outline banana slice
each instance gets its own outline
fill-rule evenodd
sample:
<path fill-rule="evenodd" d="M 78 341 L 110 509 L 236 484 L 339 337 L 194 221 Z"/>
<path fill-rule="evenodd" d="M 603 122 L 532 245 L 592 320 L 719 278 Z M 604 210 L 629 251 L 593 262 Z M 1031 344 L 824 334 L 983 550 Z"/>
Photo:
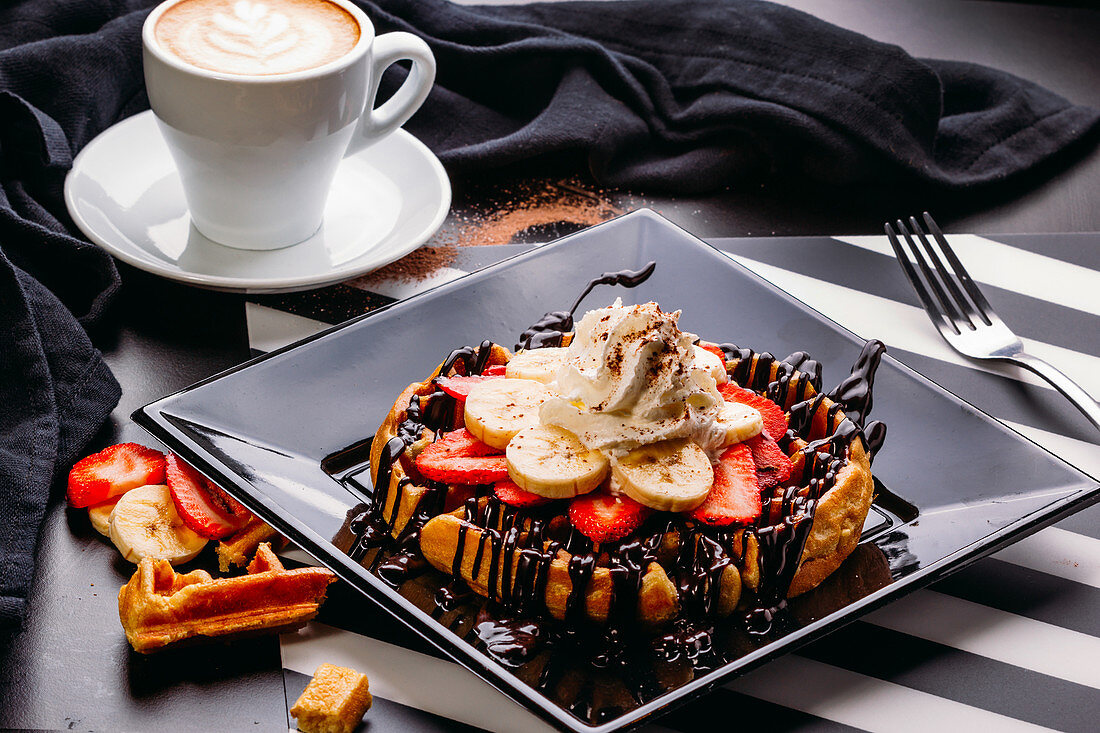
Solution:
<path fill-rule="evenodd" d="M 697 345 L 694 345 L 694 366 L 705 370 L 715 379 L 716 384 L 722 384 L 728 382 L 728 375 L 726 371 L 724 362 L 714 353 Z"/>
<path fill-rule="evenodd" d="M 747 440 L 761 433 L 763 429 L 763 420 L 760 412 L 749 406 L 738 403 L 723 402 L 721 409 L 716 421 L 716 428 L 725 431 L 725 441 L 723 445 L 730 445 Z"/>
<path fill-rule="evenodd" d="M 101 534 L 109 537 L 109 522 L 110 516 L 114 508 L 122 496 L 121 494 L 101 503 L 89 506 L 87 510 L 92 527 Z"/>
<path fill-rule="evenodd" d="M 527 379 L 545 383 L 553 382 L 557 371 L 565 361 L 567 349 L 563 347 L 547 347 L 537 349 L 521 351 L 514 355 L 506 366 L 505 377 L 510 378 Z"/>
<path fill-rule="evenodd" d="M 539 405 L 550 396 L 549 390 L 542 384 L 533 380 L 504 378 L 486 380 L 473 385 L 466 399 L 464 416 L 466 429 L 477 439 L 498 449 L 505 449 L 514 435 L 525 427 L 539 424 Z"/>
<path fill-rule="evenodd" d="M 587 449 L 573 433 L 558 426 L 533 425 L 520 430 L 511 440 L 506 449 L 508 472 L 514 482 L 527 491 L 552 499 L 568 498 L 591 491 L 601 484 L 608 472 L 608 460 L 601 452 Z"/>
<path fill-rule="evenodd" d="M 710 462 L 702 448 L 688 439 L 673 439 L 639 447 L 620 458 L 613 458 L 611 465 L 612 475 L 622 491 L 635 500 L 655 510 L 677 512 L 692 509 L 705 500 L 713 484 L 713 470 Z"/>
<path fill-rule="evenodd" d="M 123 495 L 111 513 L 109 523 L 109 537 L 123 555 L 125 559 L 136 564 L 143 558 L 164 559 L 173 564 L 184 563 L 196 557 L 206 544 L 206 540 L 184 525 L 176 509 L 167 486 L 159 485 L 148 485 L 131 490 Z"/>

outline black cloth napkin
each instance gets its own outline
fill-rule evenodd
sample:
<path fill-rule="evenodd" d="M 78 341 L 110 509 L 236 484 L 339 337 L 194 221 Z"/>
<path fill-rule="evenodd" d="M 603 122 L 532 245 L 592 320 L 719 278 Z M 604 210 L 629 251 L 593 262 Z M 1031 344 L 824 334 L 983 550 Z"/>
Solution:
<path fill-rule="evenodd" d="M 401 28 L 426 38 L 438 60 L 437 87 L 425 107 L 406 126 L 453 168 L 477 169 L 545 157 L 575 156 L 604 185 L 696 193 L 768 180 L 816 182 L 823 185 L 912 183 L 954 195 L 1023 176 L 1097 128 L 1098 111 L 1076 106 L 1043 88 L 1006 73 L 971 63 L 914 59 L 896 46 L 880 43 L 788 7 L 752 0 L 647 0 L 463 7 L 438 0 L 380 0 L 375 4 L 359 2 L 381 31 Z"/>
<path fill-rule="evenodd" d="M 102 2 L 98 13 L 82 10 L 79 3 L 27 3 L 0 8 L 0 518 L 0 626 L 18 624 L 23 616 L 33 568 L 37 538 L 52 487 L 62 487 L 64 476 L 120 398 L 121 389 L 83 329 L 98 320 L 120 283 L 114 262 L 104 251 L 72 235 L 62 196 L 63 181 L 74 153 L 95 134 L 119 118 L 127 95 L 142 97 L 140 55 L 117 46 L 122 28 L 130 39 L 142 20 L 135 16 L 108 23 L 120 11 L 134 9 Z M 110 78 L 116 71 L 129 80 Z"/>
<path fill-rule="evenodd" d="M 439 62 L 438 83 L 425 105 L 407 126 L 455 170 L 474 171 L 551 161 L 586 168 L 600 184 L 688 192 L 767 180 L 815 181 L 823 185 L 912 183 L 958 194 L 1036 175 L 1041 163 L 1095 140 L 1098 114 L 1011 75 L 968 63 L 915 60 L 894 46 L 882 44 L 785 7 L 748 0 L 660 0 L 463 7 L 440 0 L 359 1 L 381 32 L 401 29 L 427 39 Z M 104 128 L 147 107 L 141 67 L 140 27 L 152 2 L 141 0 L 9 0 L 0 7 L 0 517 L 0 625 L 20 620 L 33 568 L 34 547 L 48 498 L 120 397 L 119 386 L 82 329 L 100 316 L 120 282 L 111 258 L 76 236 L 65 211 L 61 186 L 74 154 Z M 406 72 L 397 66 L 386 74 L 384 92 L 394 89 Z"/>

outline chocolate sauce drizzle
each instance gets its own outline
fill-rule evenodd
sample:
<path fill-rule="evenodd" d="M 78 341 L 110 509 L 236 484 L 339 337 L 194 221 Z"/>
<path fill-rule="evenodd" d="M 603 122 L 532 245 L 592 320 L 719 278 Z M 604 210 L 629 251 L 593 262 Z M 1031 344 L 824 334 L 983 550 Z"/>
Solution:
<path fill-rule="evenodd" d="M 524 664 L 539 646 L 575 632 L 587 617 L 586 591 L 598 568 L 606 569 L 611 581 L 607 627 L 590 662 L 598 668 L 625 663 L 623 633 L 636 623 L 638 596 L 650 563 L 660 562 L 680 594 L 680 613 L 671 632 L 657 638 L 653 646 L 665 656 L 684 655 L 695 664 L 711 650 L 709 620 L 720 598 L 723 571 L 746 556 L 750 541 L 755 541 L 760 582 L 749 601 L 745 625 L 750 634 L 768 634 L 780 618 L 812 525 L 816 506 L 847 462 L 852 440 L 862 440 L 870 457 L 883 445 L 885 425 L 865 420 L 871 411 L 874 374 L 885 348 L 880 341 L 868 341 L 848 377 L 828 393 L 821 392 L 822 365 L 801 350 L 779 360 L 771 355 L 722 343 L 732 380 L 789 408 L 789 429 L 778 441 L 785 452 L 801 440 L 802 474 L 764 498 L 763 514 L 753 526 L 715 528 L 695 523 L 678 514 L 656 513 L 638 533 L 622 541 L 595 545 L 567 522 L 554 522 L 555 509 L 517 509 L 498 500 L 487 486 L 478 487 L 465 503 L 451 569 L 453 578 L 434 594 L 439 615 L 477 598 L 461 579 L 470 530 L 479 530 L 471 563 L 475 578 L 488 566 L 489 612 L 482 610 L 466 637 L 508 665 Z M 418 548 L 422 525 L 443 510 L 448 487 L 429 480 L 412 518 L 396 539 L 392 535 L 400 506 L 399 495 L 386 513 L 393 467 L 409 447 L 429 434 L 436 438 L 455 427 L 455 400 L 438 386 L 438 375 L 425 396 L 413 396 L 395 436 L 382 449 L 371 507 L 350 520 L 357 539 L 348 554 L 362 563 L 371 550 L 379 548 L 368 567 L 394 587 L 427 568 Z M 655 271 L 653 261 L 640 270 L 605 273 L 588 284 L 569 311 L 549 312 L 522 334 L 517 348 L 556 347 L 573 327 L 573 314 L 587 295 L 600 283 L 636 287 Z M 545 618 L 545 593 L 553 560 L 566 558 L 571 587 L 565 603 L 564 622 L 550 635 L 534 619 Z M 494 345 L 485 340 L 480 346 L 455 349 L 444 362 L 439 374 L 482 374 Z M 825 438 L 807 442 L 825 399 L 834 402 L 825 413 Z M 554 684 L 553 665 L 548 665 L 538 687 Z"/>
<path fill-rule="evenodd" d="M 395 499 L 388 515 L 385 510 L 388 501 L 393 467 L 403 456 L 407 448 L 422 438 L 428 430 L 437 438 L 455 427 L 455 398 L 445 393 L 439 385 L 439 379 L 453 371 L 468 375 L 482 374 L 487 365 L 494 344 L 487 339 L 477 347 L 465 347 L 453 350 L 443 362 L 438 376 L 429 383 L 434 390 L 423 397 L 413 395 L 394 437 L 389 440 L 382 450 L 374 483 L 375 489 L 369 509 L 352 518 L 349 526 L 358 538 L 348 555 L 361 562 L 370 550 L 381 548 L 389 552 L 377 552 L 370 566 L 371 570 L 388 583 L 396 587 L 426 567 L 420 552 L 419 540 L 420 530 L 427 521 L 441 512 L 447 493 L 447 486 L 439 482 L 425 481 L 426 490 L 419 501 L 413 516 L 396 539 L 391 535 L 400 511 L 400 493 Z M 397 486 L 398 492 L 412 481 L 406 477 Z"/>
<path fill-rule="evenodd" d="M 882 356 L 886 349 L 881 341 L 871 340 L 866 343 L 848 377 L 829 393 L 829 398 L 845 406 L 844 411 L 861 429 L 861 435 L 871 460 L 884 443 L 886 434 L 886 425 L 879 421 L 865 422 L 872 408 L 874 377 Z"/>
<path fill-rule="evenodd" d="M 821 366 L 804 352 L 797 352 L 777 362 L 769 353 L 758 354 L 727 344 L 721 346 L 728 359 L 736 360 L 730 375 L 737 382 L 766 396 L 781 405 L 794 401 L 789 410 L 788 431 L 778 442 L 787 453 L 793 441 L 808 439 L 816 416 L 827 398 L 832 402 L 825 415 L 825 438 L 811 442 L 799 450 L 803 463 L 801 480 L 795 485 L 776 487 L 774 494 L 765 500 L 762 514 L 754 527 L 746 530 L 743 541 L 752 536 L 757 540 L 759 578 L 755 605 L 746 618 L 746 626 L 751 634 L 768 634 L 782 617 L 791 583 L 797 571 L 820 499 L 835 484 L 836 476 L 846 463 L 851 441 L 861 439 L 871 460 L 885 438 L 886 428 L 882 422 L 864 423 L 871 409 L 874 376 L 886 347 L 881 341 L 871 340 L 865 344 L 849 376 L 828 393 L 821 393 Z M 810 386 L 817 394 L 807 399 Z"/>
<path fill-rule="evenodd" d="M 598 285 L 614 285 L 633 288 L 641 284 L 651 276 L 656 267 L 656 261 L 651 261 L 637 271 L 627 270 L 604 273 L 589 282 L 568 311 L 553 311 L 545 314 L 537 321 L 520 335 L 520 342 L 516 346 L 516 350 L 561 346 L 564 334 L 573 330 L 575 312 L 587 295 Z"/>

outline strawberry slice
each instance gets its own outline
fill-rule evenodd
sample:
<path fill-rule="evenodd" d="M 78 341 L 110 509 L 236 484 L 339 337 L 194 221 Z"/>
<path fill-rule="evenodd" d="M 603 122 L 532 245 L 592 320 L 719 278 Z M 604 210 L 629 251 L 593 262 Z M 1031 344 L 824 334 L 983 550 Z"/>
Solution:
<path fill-rule="evenodd" d="M 232 517 L 239 527 L 245 524 L 255 516 L 243 505 L 214 483 L 206 479 L 205 487 L 212 501 L 221 509 L 223 513 Z"/>
<path fill-rule="evenodd" d="M 445 393 L 461 401 L 465 400 L 474 384 L 490 379 L 503 377 L 503 373 L 499 375 L 494 374 L 492 375 L 484 374 L 480 375 L 462 376 L 442 377 L 438 378 L 437 383 Z"/>
<path fill-rule="evenodd" d="M 714 485 L 706 499 L 701 505 L 690 512 L 690 516 L 697 521 L 714 526 L 752 523 L 761 514 L 762 508 L 759 485 L 757 479 L 756 468 L 750 448 L 743 442 L 730 447 L 722 454 L 714 471 Z"/>
<path fill-rule="evenodd" d="M 425 449 L 435 451 L 439 457 L 476 457 L 502 455 L 502 451 L 478 440 L 465 428 L 461 428 L 443 434 L 440 438 Z"/>
<path fill-rule="evenodd" d="M 731 382 L 719 385 L 719 390 L 726 401 L 747 405 L 759 411 L 762 417 L 765 432 L 774 439 L 779 439 L 787 432 L 788 422 L 783 410 L 779 405 L 767 398 Z"/>
<path fill-rule="evenodd" d="M 220 539 L 233 533 L 243 525 L 244 521 L 227 509 L 221 498 L 232 500 L 200 473 L 172 453 L 167 457 L 166 480 L 173 501 L 185 525 L 206 539 Z M 247 511 L 233 500 L 242 511 Z M 215 500 L 214 495 L 221 495 Z"/>
<path fill-rule="evenodd" d="M 452 457 L 437 459 L 427 449 L 416 458 L 416 467 L 425 478 L 447 484 L 477 485 L 494 483 L 508 477 L 506 459 L 503 455 L 483 457 Z"/>
<path fill-rule="evenodd" d="M 448 486 L 444 502 L 443 513 L 449 513 L 463 507 L 469 499 L 477 497 L 479 493 L 479 487 L 472 485 L 453 484 Z"/>
<path fill-rule="evenodd" d="M 500 451 L 475 439 L 466 429 L 462 428 L 445 434 L 438 440 L 426 447 L 415 459 L 415 466 L 425 478 L 448 484 L 462 484 L 473 485 L 494 483 L 508 478 L 506 459 Z"/>
<path fill-rule="evenodd" d="M 465 405 L 465 399 L 456 399 L 454 403 L 452 426 L 456 429 L 461 429 L 465 427 L 465 419 L 464 415 Z"/>
<path fill-rule="evenodd" d="M 492 365 L 483 370 L 482 376 L 487 377 L 504 377 L 506 373 L 506 365 Z"/>
<path fill-rule="evenodd" d="M 638 528 L 650 512 L 648 508 L 625 495 L 613 496 L 602 491 L 598 491 L 574 497 L 571 502 L 568 513 L 571 522 L 580 532 L 596 543 L 604 543 L 625 538 Z"/>
<path fill-rule="evenodd" d="M 701 340 L 698 342 L 698 346 L 716 355 L 724 364 L 727 360 L 727 357 L 725 353 L 717 344 Z"/>
<path fill-rule="evenodd" d="M 553 500 L 525 490 L 510 480 L 497 481 L 494 487 L 494 493 L 503 502 L 511 506 L 519 508 L 541 506 Z"/>
<path fill-rule="evenodd" d="M 131 489 L 150 484 L 163 484 L 165 475 L 165 455 L 159 451 L 134 443 L 125 443 L 111 446 L 76 463 L 69 473 L 67 489 L 68 501 L 71 506 L 79 508 L 101 503 L 112 497 L 125 493 Z"/>
<path fill-rule="evenodd" d="M 762 494 L 768 493 L 770 489 L 787 481 L 790 477 L 793 467 L 790 458 L 781 450 L 776 442 L 766 435 L 760 434 L 744 442 L 750 449 L 755 466 L 760 490 Z"/>

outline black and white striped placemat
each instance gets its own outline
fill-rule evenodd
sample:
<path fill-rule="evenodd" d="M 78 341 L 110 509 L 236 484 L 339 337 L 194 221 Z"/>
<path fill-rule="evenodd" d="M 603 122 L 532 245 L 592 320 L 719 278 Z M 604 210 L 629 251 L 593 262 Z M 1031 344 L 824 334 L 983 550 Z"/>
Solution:
<path fill-rule="evenodd" d="M 1100 507 L 1092 507 L 879 611 L 809 646 L 769 664 L 664 717 L 645 729 L 689 731 L 750 721 L 776 731 L 1041 730 L 1095 731 L 1100 722 Z M 1051 387 L 1014 367 L 977 366 L 954 353 L 936 334 L 897 265 L 885 237 L 712 239 L 735 259 L 859 335 L 884 339 L 893 355 L 1093 476 L 1100 476 L 1100 436 Z M 319 662 L 345 664 L 368 673 L 377 704 L 368 716 L 370 731 L 432 731 L 436 730 L 547 731 L 551 728 L 361 599 L 338 591 L 315 624 L 281 642 L 287 697 L 292 703 Z M 950 240 L 997 310 L 1035 354 L 1054 362 L 1093 394 L 1100 394 L 1100 234 L 985 236 L 953 235 Z M 461 248 L 456 263 L 424 282 L 374 282 L 369 291 L 347 284 L 303 295 L 255 297 L 246 305 L 250 344 L 257 354 L 279 347 L 346 318 L 415 293 L 527 249 L 526 245 Z"/>

